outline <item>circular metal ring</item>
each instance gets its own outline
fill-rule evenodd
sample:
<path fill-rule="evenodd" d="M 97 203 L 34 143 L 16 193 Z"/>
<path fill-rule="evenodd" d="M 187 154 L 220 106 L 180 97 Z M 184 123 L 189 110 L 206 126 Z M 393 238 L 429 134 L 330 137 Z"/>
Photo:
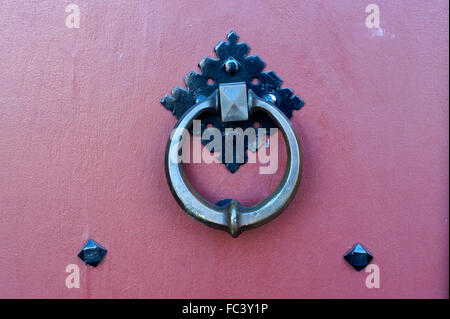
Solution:
<path fill-rule="evenodd" d="M 289 204 L 297 191 L 302 174 L 302 155 L 299 141 L 292 125 L 287 117 L 275 106 L 266 100 L 260 98 L 249 89 L 248 94 L 248 105 L 250 115 L 257 111 L 264 111 L 274 120 L 283 133 L 287 151 L 287 161 L 285 173 L 280 183 L 273 193 L 265 199 L 254 206 L 248 207 L 242 205 L 234 199 L 226 206 L 217 206 L 207 201 L 196 192 L 185 176 L 182 164 L 179 160 L 179 153 L 183 139 L 183 132 L 191 126 L 194 119 L 205 111 L 219 111 L 217 91 L 209 97 L 193 106 L 189 109 L 176 125 L 167 145 L 165 158 L 166 172 L 166 177 L 171 191 L 180 206 L 193 218 L 211 227 L 229 232 L 233 237 L 237 237 L 242 231 L 257 227 L 271 220 L 280 214 Z"/>

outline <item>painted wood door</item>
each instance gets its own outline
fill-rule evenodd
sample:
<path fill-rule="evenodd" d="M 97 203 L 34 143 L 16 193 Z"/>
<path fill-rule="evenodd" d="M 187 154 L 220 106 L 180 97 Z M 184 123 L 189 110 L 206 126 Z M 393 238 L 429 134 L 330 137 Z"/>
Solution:
<path fill-rule="evenodd" d="M 0 2 L 0 298 L 363 298 L 448 297 L 448 3 L 444 1 L 378 1 L 380 26 L 366 25 L 368 1 L 233 1 L 138 1 L 36 0 Z M 274 70 L 307 104 L 290 119 L 302 142 L 304 154 L 304 172 L 298 194 L 285 212 L 276 219 L 235 239 L 190 219 L 170 195 L 164 172 L 164 150 L 175 119 L 159 102 L 175 85 L 184 86 L 183 78 L 204 56 L 214 56 L 213 47 L 232 29 L 266 62 L 266 70 Z M 186 172 L 197 190 L 211 202 L 230 197 L 249 205 L 265 198 L 280 182 L 286 157 L 282 150 L 279 156 L 280 168 L 272 175 L 259 175 L 257 164 L 246 164 L 233 175 L 221 165 L 189 164 Z M 371 273 L 354 271 L 343 258 L 343 254 L 359 241 L 375 255 L 372 264 L 378 265 L 380 288 L 367 288 L 366 279 Z M 88 238 L 93 238 L 109 251 L 97 268 L 86 266 L 76 255 Z M 66 267 L 73 264 L 80 268 L 80 288 L 66 287 Z M 66 18 L 74 13 L 75 4 L 79 11 L 79 25 Z"/>

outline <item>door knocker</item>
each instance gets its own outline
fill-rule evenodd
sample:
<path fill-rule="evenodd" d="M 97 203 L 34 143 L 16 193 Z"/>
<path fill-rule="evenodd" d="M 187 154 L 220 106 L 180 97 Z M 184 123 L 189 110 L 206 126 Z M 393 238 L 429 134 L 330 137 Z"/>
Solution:
<path fill-rule="evenodd" d="M 237 34 L 232 31 L 227 36 L 229 42 L 221 42 L 214 48 L 218 59 L 207 57 L 198 64 L 202 73 L 189 72 L 185 78 L 187 90 L 177 87 L 172 90 L 172 96 L 165 96 L 160 102 L 179 119 L 168 141 L 165 157 L 166 176 L 171 192 L 181 207 L 193 218 L 209 226 L 229 232 L 233 237 L 237 237 L 242 231 L 257 227 L 275 218 L 288 206 L 297 191 L 302 174 L 302 156 L 300 144 L 294 129 L 289 120 L 294 110 L 299 110 L 305 102 L 288 88 L 280 88 L 282 81 L 273 71 L 263 72 L 265 62 L 258 55 L 246 56 L 250 48 L 246 43 L 239 43 Z M 270 128 L 277 127 L 282 131 L 285 141 L 287 153 L 287 161 L 285 173 L 279 185 L 271 195 L 256 205 L 249 207 L 244 206 L 235 200 L 223 200 L 215 204 L 208 202 L 195 191 L 185 176 L 180 158 L 184 134 L 187 130 L 192 133 L 193 121 L 200 120 L 200 134 L 212 126 L 220 130 L 223 140 L 227 129 L 236 128 L 255 130 L 255 136 L 261 133 L 261 127 L 266 134 L 270 134 Z M 218 151 L 220 159 L 233 174 L 248 160 L 245 152 L 240 160 L 233 151 L 233 157 L 226 160 L 225 152 Z M 261 143 L 251 143 L 248 138 L 244 144 L 245 149 L 256 151 Z M 210 140 L 201 138 L 207 148 Z M 259 123 L 259 128 L 255 128 L 255 123 Z"/>

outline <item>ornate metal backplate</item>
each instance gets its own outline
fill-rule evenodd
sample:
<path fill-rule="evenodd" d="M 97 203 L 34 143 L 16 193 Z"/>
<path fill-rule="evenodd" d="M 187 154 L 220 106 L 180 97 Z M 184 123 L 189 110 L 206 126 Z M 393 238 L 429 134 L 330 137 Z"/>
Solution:
<path fill-rule="evenodd" d="M 191 107 L 213 93 L 221 83 L 245 82 L 248 89 L 252 90 L 259 96 L 271 102 L 283 112 L 288 118 L 292 117 L 293 110 L 298 110 L 304 105 L 304 101 L 297 95 L 293 95 L 293 91 L 289 88 L 281 88 L 282 81 L 273 70 L 264 72 L 265 63 L 258 55 L 247 56 L 250 48 L 245 42 L 239 43 L 239 36 L 233 31 L 227 35 L 228 42 L 222 41 L 216 45 L 215 50 L 218 59 L 206 57 L 199 64 L 201 74 L 192 71 L 187 74 L 185 78 L 186 89 L 175 87 L 172 91 L 172 96 L 165 96 L 161 101 L 164 107 L 171 111 L 179 119 Z M 255 128 L 255 134 L 259 134 L 255 125 L 259 122 L 259 128 L 266 128 L 266 134 L 270 134 L 270 129 L 277 126 L 267 114 L 261 112 L 253 115 L 251 120 L 235 122 L 223 122 L 220 115 L 209 113 L 205 113 L 200 116 L 202 134 L 209 124 L 221 130 L 224 146 L 225 142 L 225 129 L 239 127 L 244 130 L 248 128 Z M 233 162 L 225 164 L 228 170 L 234 174 L 247 160 L 246 154 L 244 163 L 237 163 L 235 156 Z M 258 150 L 258 145 L 249 145 L 245 139 L 245 150 L 249 149 L 254 152 Z M 219 154 L 219 158 L 225 163 L 224 154 Z M 211 141 L 202 139 L 202 144 L 206 145 Z"/>

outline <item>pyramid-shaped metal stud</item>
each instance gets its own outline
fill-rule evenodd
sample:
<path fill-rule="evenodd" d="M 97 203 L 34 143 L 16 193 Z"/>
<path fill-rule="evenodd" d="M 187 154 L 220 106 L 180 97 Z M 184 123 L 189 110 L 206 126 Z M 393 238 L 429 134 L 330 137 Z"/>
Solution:
<path fill-rule="evenodd" d="M 247 93 L 246 86 L 245 82 L 238 82 L 236 83 L 228 83 L 219 85 L 219 93 L 220 101 L 221 117 L 223 122 L 241 121 L 248 120 L 249 116 L 248 114 L 247 97 Z"/>
<path fill-rule="evenodd" d="M 362 246 L 362 245 L 358 243 L 344 255 L 344 259 L 358 271 L 359 271 L 365 268 L 370 262 L 373 258 L 373 255 Z"/>
<path fill-rule="evenodd" d="M 98 265 L 105 255 L 107 251 L 106 249 L 92 239 L 89 239 L 84 246 L 80 252 L 79 251 L 78 257 L 83 260 L 86 264 L 96 267 Z"/>

